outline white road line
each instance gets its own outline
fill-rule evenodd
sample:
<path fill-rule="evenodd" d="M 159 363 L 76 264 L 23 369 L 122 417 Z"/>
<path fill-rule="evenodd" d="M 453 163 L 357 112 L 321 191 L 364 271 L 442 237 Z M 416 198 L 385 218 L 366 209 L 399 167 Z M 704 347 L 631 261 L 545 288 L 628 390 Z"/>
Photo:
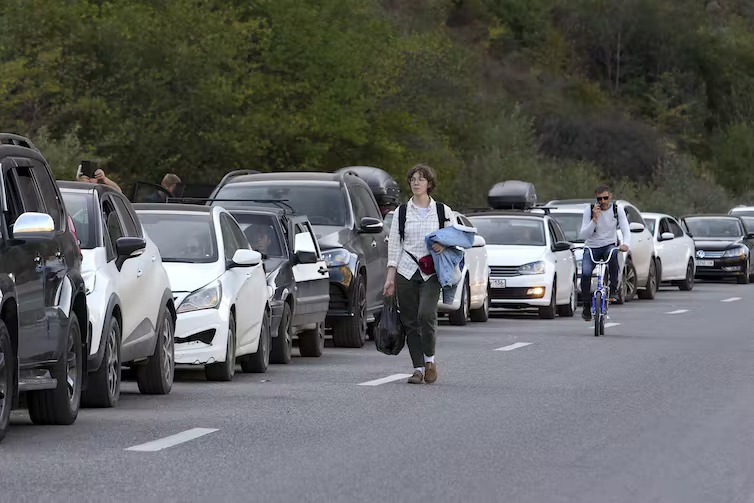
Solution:
<path fill-rule="evenodd" d="M 685 313 L 689 311 L 685 309 L 680 309 L 673 311 L 664 313 L 667 314 L 672 315 Z"/>
<path fill-rule="evenodd" d="M 605 324 L 605 328 L 608 328 L 620 325 L 620 323 L 614 322 L 610 322 Z"/>
<path fill-rule="evenodd" d="M 358 384 L 361 386 L 375 386 L 395 381 L 408 378 L 412 376 L 412 374 L 408 374 L 398 373 L 400 374 L 395 374 L 382 378 L 361 383 Z"/>
<path fill-rule="evenodd" d="M 527 346 L 532 344 L 534 343 L 523 342 L 519 342 L 513 344 L 495 349 L 495 351 L 510 351 L 519 348 Z"/>
<path fill-rule="evenodd" d="M 176 434 L 153 441 L 133 446 L 125 449 L 125 450 L 129 451 L 152 452 L 162 450 L 203 436 L 219 430 L 214 428 L 194 428 Z"/>
<path fill-rule="evenodd" d="M 729 298 L 721 300 L 721 302 L 733 302 L 741 300 L 741 298 L 739 297 L 733 297 Z"/>

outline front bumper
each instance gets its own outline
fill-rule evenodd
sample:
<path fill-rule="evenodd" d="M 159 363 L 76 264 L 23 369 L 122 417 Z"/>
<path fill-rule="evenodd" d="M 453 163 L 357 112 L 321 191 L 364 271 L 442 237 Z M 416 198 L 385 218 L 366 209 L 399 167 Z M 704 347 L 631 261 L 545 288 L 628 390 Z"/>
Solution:
<path fill-rule="evenodd" d="M 742 276 L 748 274 L 747 267 L 747 259 L 739 257 L 732 257 L 728 258 L 702 259 L 696 259 L 696 272 L 695 277 L 700 278 L 721 278 Z M 713 265 L 708 265 L 710 263 Z"/>
<path fill-rule="evenodd" d="M 229 311 L 221 309 L 206 309 L 178 314 L 174 339 L 175 343 L 175 364 L 200 365 L 226 361 L 229 320 Z"/>
<path fill-rule="evenodd" d="M 518 309 L 546 307 L 550 305 L 552 285 L 552 280 L 545 274 L 537 275 L 524 275 L 501 278 L 491 277 L 490 302 L 491 307 L 497 308 Z M 496 287 L 496 280 L 505 280 L 505 288 Z"/>
<path fill-rule="evenodd" d="M 329 319 L 349 318 L 354 316 L 353 301 L 353 290 L 356 284 L 353 280 L 353 274 L 348 266 L 329 266 L 329 276 L 330 280 L 329 291 L 330 299 L 326 318 Z"/>

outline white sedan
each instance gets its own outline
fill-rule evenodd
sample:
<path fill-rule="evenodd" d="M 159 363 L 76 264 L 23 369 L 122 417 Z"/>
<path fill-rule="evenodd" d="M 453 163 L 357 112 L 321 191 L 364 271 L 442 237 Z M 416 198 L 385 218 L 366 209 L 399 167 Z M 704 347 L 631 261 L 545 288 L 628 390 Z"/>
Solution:
<path fill-rule="evenodd" d="M 646 224 L 647 228 L 654 237 L 655 249 L 661 265 L 660 273 L 662 282 L 671 282 L 682 290 L 692 290 L 694 283 L 694 278 L 696 269 L 694 256 L 695 252 L 695 245 L 693 239 L 686 234 L 676 219 L 666 214 L 642 212 L 642 216 Z"/>
<path fill-rule="evenodd" d="M 270 308 L 271 288 L 268 287 L 260 253 L 253 250 L 235 219 L 223 207 L 176 204 L 134 204 L 135 208 L 146 230 L 158 246 L 171 283 L 178 315 L 175 336 L 175 364 L 204 365 L 207 380 L 229 381 L 233 378 L 237 357 L 244 372 L 265 372 L 268 366 L 271 342 L 270 323 Z"/>

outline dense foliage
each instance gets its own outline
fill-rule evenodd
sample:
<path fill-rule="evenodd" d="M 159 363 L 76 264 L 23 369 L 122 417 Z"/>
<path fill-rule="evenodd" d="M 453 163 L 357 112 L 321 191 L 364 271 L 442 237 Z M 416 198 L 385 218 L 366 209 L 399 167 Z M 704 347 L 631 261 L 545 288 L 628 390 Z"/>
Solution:
<path fill-rule="evenodd" d="M 586 197 L 597 182 L 610 181 L 618 194 L 648 209 L 681 213 L 700 210 L 722 211 L 754 194 L 754 11 L 747 0 L 262 0 L 5 0 L 0 20 L 0 123 L 3 130 L 29 135 L 48 156 L 59 178 L 72 178 L 79 158 L 98 158 L 112 177 L 123 184 L 139 179 L 158 182 L 164 172 L 175 172 L 188 182 L 214 183 L 230 169 L 289 170 L 333 170 L 350 165 L 378 165 L 402 179 L 407 168 L 419 161 L 437 166 L 441 179 L 440 196 L 455 205 L 481 205 L 492 182 L 518 177 L 535 182 L 541 197 Z"/>

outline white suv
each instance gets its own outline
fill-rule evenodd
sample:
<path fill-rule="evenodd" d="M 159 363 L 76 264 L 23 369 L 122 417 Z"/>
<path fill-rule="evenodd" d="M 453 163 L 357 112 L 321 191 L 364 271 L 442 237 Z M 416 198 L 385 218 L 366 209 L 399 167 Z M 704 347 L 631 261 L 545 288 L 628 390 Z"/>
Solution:
<path fill-rule="evenodd" d="M 139 390 L 146 394 L 167 394 L 171 390 L 174 374 L 174 349 L 173 342 L 176 313 L 169 280 L 156 245 L 145 232 L 129 201 L 119 192 L 105 185 L 74 182 L 58 182 L 67 209 L 74 223 L 83 256 L 82 275 L 85 281 L 91 338 L 88 362 L 88 385 L 82 396 L 83 405 L 98 407 L 111 407 L 116 405 L 120 394 L 121 366 L 130 366 L 134 370 Z"/>

